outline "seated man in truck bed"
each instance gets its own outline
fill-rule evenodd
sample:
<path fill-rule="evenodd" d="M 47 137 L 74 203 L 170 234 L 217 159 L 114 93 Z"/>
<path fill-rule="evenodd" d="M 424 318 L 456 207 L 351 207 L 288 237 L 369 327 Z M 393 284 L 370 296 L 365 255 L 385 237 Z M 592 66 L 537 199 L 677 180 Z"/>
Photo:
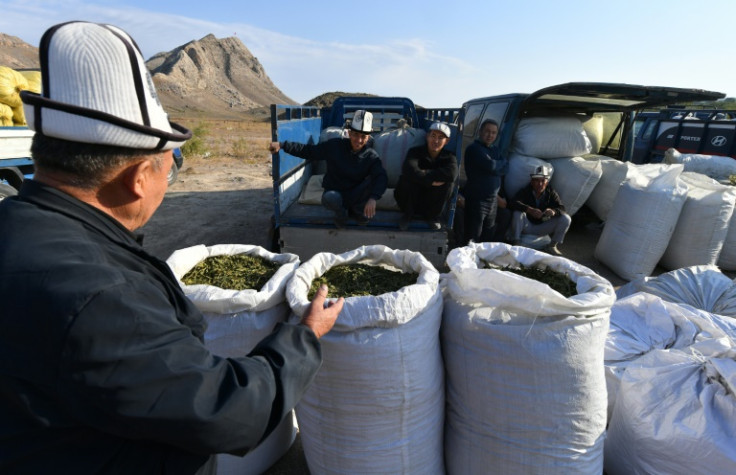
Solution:
<path fill-rule="evenodd" d="M 395 200 L 403 213 L 399 226 L 401 230 L 407 230 L 409 223 L 415 215 L 427 220 L 431 229 L 436 230 L 441 228 L 440 219 L 442 212 L 452 193 L 458 176 L 458 166 L 456 156 L 451 152 L 443 149 L 450 137 L 451 131 L 448 125 L 440 122 L 433 122 L 429 128 L 425 144 L 409 149 L 402 166 L 402 172 L 394 193 Z"/>
<path fill-rule="evenodd" d="M 355 218 L 358 224 L 365 225 L 376 213 L 376 202 L 386 191 L 388 179 L 378 154 L 368 143 L 372 129 L 372 114 L 364 110 L 357 110 L 350 124 L 349 138 L 335 138 L 316 144 L 304 144 L 286 141 L 282 143 L 272 142 L 269 147 L 270 153 L 276 153 L 282 149 L 290 155 L 309 160 L 325 160 L 327 165 L 322 184 L 324 191 L 322 195 L 322 204 L 335 213 L 335 224 L 338 228 L 343 227 L 349 215 Z"/>

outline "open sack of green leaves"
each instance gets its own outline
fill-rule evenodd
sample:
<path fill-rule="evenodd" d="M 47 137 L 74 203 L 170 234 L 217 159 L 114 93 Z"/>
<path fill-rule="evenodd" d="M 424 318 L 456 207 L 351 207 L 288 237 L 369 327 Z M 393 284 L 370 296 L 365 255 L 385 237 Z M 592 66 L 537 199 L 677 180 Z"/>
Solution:
<path fill-rule="evenodd" d="M 443 370 L 439 340 L 442 306 L 438 272 L 421 253 L 405 250 L 393 250 L 381 245 L 371 245 L 341 254 L 319 253 L 301 264 L 287 286 L 286 297 L 297 319 L 302 317 L 309 303 L 308 294 L 314 280 L 321 278 L 333 268 L 356 265 L 378 266 L 396 272 L 414 275 L 413 282 L 382 294 L 348 297 L 333 329 L 321 338 L 323 365 L 312 384 L 295 409 L 305 455 L 311 473 L 407 473 L 444 474 L 442 439 L 444 408 Z M 330 288 L 329 298 L 339 297 L 332 293 L 338 285 Z M 377 282 L 365 282 L 364 288 L 372 287 Z"/>

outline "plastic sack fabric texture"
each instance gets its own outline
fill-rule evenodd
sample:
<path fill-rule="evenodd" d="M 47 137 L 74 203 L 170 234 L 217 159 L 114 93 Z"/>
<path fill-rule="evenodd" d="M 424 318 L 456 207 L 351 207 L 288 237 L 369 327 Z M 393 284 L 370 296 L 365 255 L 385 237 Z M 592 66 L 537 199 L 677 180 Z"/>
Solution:
<path fill-rule="evenodd" d="M 690 348 L 683 350 L 656 350 L 644 356 L 626 370 L 622 378 L 618 396 L 607 434 L 605 449 L 605 471 L 610 475 L 653 474 L 705 474 L 720 475 L 734 473 L 736 462 L 736 354 L 733 347 L 722 340 L 711 340 L 711 347 L 700 346 L 697 350 Z"/>
<path fill-rule="evenodd" d="M 736 318 L 736 283 L 722 273 L 718 267 L 712 266 L 695 266 L 673 270 L 654 277 L 643 277 L 632 281 L 622 286 L 616 291 L 617 297 L 620 299 L 637 292 L 644 292 L 652 294 L 671 302 L 686 304 L 705 311 L 729 317 Z"/>
<path fill-rule="evenodd" d="M 516 193 L 529 184 L 531 179 L 530 175 L 539 167 L 543 165 L 551 169 L 552 178 L 554 178 L 554 166 L 549 162 L 536 157 L 529 156 L 518 154 L 511 154 L 509 157 L 509 164 L 507 173 L 504 177 L 504 188 L 507 199 L 512 200 Z"/>
<path fill-rule="evenodd" d="M 203 314 L 208 324 L 204 337 L 206 347 L 215 354 L 226 357 L 245 356 L 264 338 L 272 332 L 277 323 L 287 320 L 290 312 L 285 296 L 285 286 L 300 263 L 296 254 L 274 254 L 257 245 L 221 244 L 208 247 L 200 245 L 175 251 L 166 261 L 178 280 L 185 294 Z M 180 281 L 192 268 L 208 257 L 243 254 L 260 257 L 281 265 L 270 280 L 260 289 L 232 290 L 209 285 L 185 285 Z M 226 454 L 218 454 L 218 475 L 257 475 L 270 467 L 290 448 L 296 438 L 296 427 L 293 415 L 286 417 L 260 445 L 243 457 Z"/>
<path fill-rule="evenodd" d="M 728 317 L 712 314 L 685 304 L 674 303 L 666 301 L 657 296 L 642 291 L 616 301 L 611 309 L 610 327 L 605 346 L 605 363 L 608 398 L 608 415 L 611 419 L 622 376 L 628 367 L 636 364 L 641 357 L 652 351 L 662 349 L 682 349 L 712 344 L 711 340 L 728 339 L 736 338 L 736 321 L 730 323 Z"/>
<path fill-rule="evenodd" d="M 602 168 L 600 162 L 586 160 L 580 157 L 565 158 L 549 159 L 556 173 L 551 178 L 551 186 L 558 192 L 567 213 L 572 217 L 583 206 L 598 183 L 602 175 Z"/>
<path fill-rule="evenodd" d="M 717 263 L 718 267 L 727 271 L 736 271 L 736 211 L 732 216 L 728 224 L 728 230 L 724 239 L 724 243 L 718 258 Z"/>
<path fill-rule="evenodd" d="M 395 188 L 401 175 L 402 167 L 404 161 L 410 148 L 425 144 L 426 133 L 423 129 L 411 128 L 397 128 L 382 132 L 375 136 L 375 143 L 373 147 L 378 153 L 388 176 L 388 188 Z"/>
<path fill-rule="evenodd" d="M 328 474 L 371 473 L 444 474 L 442 439 L 444 411 L 444 374 L 439 343 L 439 330 L 442 312 L 442 297 L 439 287 L 439 273 L 421 253 L 404 250 L 393 250 L 381 245 L 362 247 L 342 254 L 320 253 L 301 264 L 286 288 L 286 296 L 295 318 L 301 318 L 309 304 L 307 297 L 312 281 L 334 266 L 352 264 L 380 265 L 395 270 L 418 273 L 417 283 L 377 296 L 348 297 L 333 329 L 321 338 L 323 364 L 314 381 L 295 409 L 305 456 L 311 473 Z"/>
<path fill-rule="evenodd" d="M 736 187 L 723 185 L 704 175 L 693 172 L 683 172 L 680 177 L 687 186 L 687 196 L 678 219 L 677 223 L 664 254 L 658 264 L 668 270 L 698 265 L 715 265 L 722 251 L 736 203 Z"/>
<path fill-rule="evenodd" d="M 730 175 L 736 174 L 736 160 L 728 156 L 724 156 L 693 154 L 683 154 L 674 148 L 670 148 L 665 152 L 664 159 L 664 163 L 675 164 L 683 164 L 685 172 L 696 172 L 705 175 L 722 183 L 728 183 Z"/>
<path fill-rule="evenodd" d="M 603 361 L 603 350 L 615 294 L 611 283 L 591 270 L 567 259 L 501 243 L 471 244 L 465 247 L 453 249 L 446 260 L 451 272 L 442 276 L 444 306 L 441 336 L 446 375 L 445 461 L 448 474 L 525 473 L 601 474 L 603 466 L 603 449 L 607 401 Z M 567 274 L 576 286 L 578 294 L 567 298 L 544 283 L 502 270 L 484 268 L 486 262 L 499 267 L 512 266 L 541 267 Z"/>
<path fill-rule="evenodd" d="M 601 169 L 601 176 L 585 203 L 601 221 L 606 221 L 620 187 L 622 183 L 626 180 L 629 170 L 629 163 L 620 161 L 615 159 L 599 155 L 587 155 L 584 160 L 600 163 Z"/>
<path fill-rule="evenodd" d="M 622 278 L 630 281 L 637 278 L 650 275 L 665 252 L 676 225 L 687 195 L 687 187 L 679 177 L 682 171 L 682 165 L 668 165 L 669 168 L 659 169 L 656 175 L 651 177 L 650 169 L 639 168 L 621 185 L 594 251 L 594 257 Z"/>
<path fill-rule="evenodd" d="M 513 139 L 512 151 L 524 155 L 546 159 L 579 156 L 591 153 L 592 149 L 591 143 L 580 119 L 574 116 L 555 116 L 551 117 L 533 117 L 522 119 L 519 123 Z"/>

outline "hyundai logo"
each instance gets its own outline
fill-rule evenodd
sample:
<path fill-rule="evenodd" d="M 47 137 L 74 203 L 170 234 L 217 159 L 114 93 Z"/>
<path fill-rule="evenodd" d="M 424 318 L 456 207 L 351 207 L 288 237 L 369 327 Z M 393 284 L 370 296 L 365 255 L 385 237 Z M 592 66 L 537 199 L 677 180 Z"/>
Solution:
<path fill-rule="evenodd" d="M 712 138 L 711 143 L 712 145 L 716 147 L 720 147 L 724 146 L 727 142 L 727 140 L 725 136 L 716 136 Z"/>

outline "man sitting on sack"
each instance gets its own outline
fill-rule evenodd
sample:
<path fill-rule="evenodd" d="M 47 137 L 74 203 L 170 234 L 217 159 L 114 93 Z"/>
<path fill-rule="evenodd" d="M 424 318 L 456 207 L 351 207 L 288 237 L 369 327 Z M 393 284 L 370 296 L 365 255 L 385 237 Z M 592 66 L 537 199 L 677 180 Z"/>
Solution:
<path fill-rule="evenodd" d="M 562 255 L 557 246 L 562 243 L 565 235 L 571 224 L 571 218 L 566 212 L 563 204 L 558 194 L 549 184 L 551 174 L 549 166 L 539 165 L 530 176 L 530 183 L 519 191 L 508 204 L 513 213 L 511 224 L 512 241 L 515 246 L 521 244 L 521 234 L 529 234 L 539 236 L 551 235 L 551 242 L 545 247 L 545 251 L 553 255 Z"/>
<path fill-rule="evenodd" d="M 453 191 L 458 175 L 458 166 L 456 156 L 451 152 L 444 149 L 451 136 L 451 130 L 449 126 L 441 122 L 435 122 L 430 125 L 426 138 L 426 143 L 409 150 L 402 166 L 402 172 L 394 192 L 394 197 L 403 214 L 398 227 L 403 231 L 407 230 L 410 222 L 414 216 L 418 216 L 426 220 L 431 230 L 441 230 L 441 215 Z"/>
<path fill-rule="evenodd" d="M 368 145 L 372 128 L 372 114 L 364 110 L 357 110 L 351 120 L 348 138 L 335 138 L 316 144 L 304 144 L 288 141 L 270 143 L 269 150 L 272 154 L 283 150 L 290 155 L 309 160 L 325 160 L 327 165 L 322 184 L 324 190 L 321 201 L 323 205 L 335 213 L 335 225 L 339 228 L 344 226 L 349 216 L 353 217 L 359 225 L 364 225 L 375 216 L 376 204 L 387 188 L 388 177 L 377 152 Z"/>

